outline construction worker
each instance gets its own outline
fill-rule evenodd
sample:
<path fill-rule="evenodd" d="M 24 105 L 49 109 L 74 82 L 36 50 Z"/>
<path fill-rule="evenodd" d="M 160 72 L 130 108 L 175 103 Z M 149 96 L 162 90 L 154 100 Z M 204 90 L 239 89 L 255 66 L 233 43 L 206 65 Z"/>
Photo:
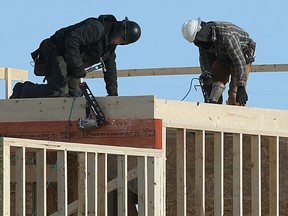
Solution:
<path fill-rule="evenodd" d="M 202 73 L 199 78 L 203 92 L 205 102 L 223 104 L 223 98 L 222 94 L 225 89 L 226 83 L 230 80 L 227 104 L 245 106 L 248 99 L 248 95 L 246 91 L 246 87 L 249 73 L 251 69 L 251 63 L 254 62 L 254 55 L 256 44 L 249 36 L 249 34 L 241 28 L 229 22 L 217 22 L 213 21 L 209 22 L 205 22 L 198 18 L 198 19 L 186 21 L 182 26 L 182 33 L 184 37 L 188 42 L 193 43 L 199 48 L 199 55 L 200 65 Z"/>
<path fill-rule="evenodd" d="M 117 76 L 116 67 L 116 57 L 115 50 L 118 45 L 127 45 L 135 42 L 140 38 L 141 32 L 140 26 L 135 22 L 131 21 L 126 17 L 121 21 L 117 21 L 113 15 L 101 15 L 97 18 L 89 18 L 76 24 L 62 28 L 56 32 L 49 38 L 42 41 L 38 49 L 30 54 L 35 61 L 34 73 L 38 76 L 45 76 L 45 80 L 47 80 L 47 84 L 35 84 L 31 82 L 18 83 L 14 86 L 11 98 L 61 97 L 78 95 L 80 79 L 86 76 L 86 69 L 98 63 L 103 66 L 104 78 L 106 85 L 107 94 L 110 96 L 118 96 Z"/>

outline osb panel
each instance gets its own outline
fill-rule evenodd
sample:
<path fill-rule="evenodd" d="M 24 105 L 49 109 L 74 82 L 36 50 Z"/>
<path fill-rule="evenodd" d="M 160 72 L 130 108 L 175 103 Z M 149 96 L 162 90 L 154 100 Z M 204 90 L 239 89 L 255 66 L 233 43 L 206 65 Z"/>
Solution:
<path fill-rule="evenodd" d="M 177 196 L 175 196 L 176 178 L 176 143 L 175 130 L 168 130 L 167 135 L 167 187 L 166 185 L 167 194 L 166 198 L 167 204 L 167 215 L 172 216 L 177 214 L 176 203 Z M 232 134 L 225 134 L 224 145 L 224 215 L 233 215 L 233 151 Z M 206 168 L 205 173 L 206 181 L 205 190 L 206 196 L 205 205 L 206 215 L 214 215 L 214 203 L 213 199 L 214 193 L 214 151 L 213 138 L 212 134 L 206 134 L 205 157 Z M 187 215 L 195 215 L 195 186 L 194 182 L 195 178 L 195 141 L 195 135 L 193 131 L 187 131 L 187 141 L 186 139 L 187 148 Z M 250 136 L 244 134 L 243 139 L 243 211 L 244 215 L 251 215 L 251 155 Z M 288 166 L 288 138 L 280 138 L 280 178 L 280 184 L 279 188 L 280 192 L 280 215 L 287 215 L 288 197 L 288 186 L 287 182 Z M 269 146 L 267 137 L 262 137 L 261 146 L 262 187 L 262 215 L 269 215 L 269 204 L 268 200 L 269 192 Z"/>

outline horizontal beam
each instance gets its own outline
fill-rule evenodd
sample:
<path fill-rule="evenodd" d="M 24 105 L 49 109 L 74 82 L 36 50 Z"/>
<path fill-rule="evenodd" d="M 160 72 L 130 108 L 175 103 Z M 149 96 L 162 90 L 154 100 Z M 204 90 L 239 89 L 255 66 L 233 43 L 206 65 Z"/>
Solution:
<path fill-rule="evenodd" d="M 111 120 L 107 119 L 107 124 L 98 128 L 91 128 L 90 130 L 80 131 L 77 127 L 77 121 L 70 121 L 68 131 L 66 131 L 67 121 L 47 121 L 25 122 L 0 122 L 0 136 L 9 137 L 40 140 L 61 141 L 66 141 L 78 143 L 86 143 L 104 145 L 121 146 L 143 148 L 162 149 L 162 122 L 158 119 L 113 119 Z"/>
<path fill-rule="evenodd" d="M 5 98 L 8 99 L 12 94 L 12 81 L 15 80 L 23 82 L 27 80 L 28 80 L 28 71 L 26 70 L 22 70 L 10 68 L 0 68 L 0 79 L 6 80 L 5 81 L 5 89 L 6 87 Z"/>
<path fill-rule="evenodd" d="M 104 145 L 100 145 L 97 143 L 93 143 L 93 145 L 85 143 L 62 142 L 47 140 L 26 139 L 18 138 L 4 137 L 0 136 L 0 146 L 2 146 L 13 149 L 15 147 L 21 147 L 21 149 L 24 145 L 26 149 L 46 149 L 46 152 L 62 151 L 81 152 L 104 154 L 119 155 L 129 155 L 135 157 L 141 156 L 154 157 L 158 157 L 158 158 L 162 156 L 162 150 L 157 149 L 143 148 L 124 147 L 120 146 L 114 148 L 110 146 Z"/>
<path fill-rule="evenodd" d="M 233 106 L 170 100 L 160 100 L 155 98 L 155 96 L 120 96 L 118 97 L 98 97 L 96 98 L 107 119 L 127 119 L 161 119 L 164 127 L 174 127 L 192 129 L 219 131 L 254 134 L 288 136 L 288 111 L 271 109 Z M 40 98 L 36 99 L 0 100 L 0 107 L 1 113 L 0 118 L 0 122 L 6 122 L 6 126 L 14 122 L 18 122 L 20 131 L 26 129 L 20 123 L 36 121 L 34 122 L 46 122 L 50 124 L 51 128 L 55 128 L 50 122 L 62 121 L 62 125 L 59 131 L 63 131 L 71 109 L 73 98 Z M 75 122 L 80 118 L 85 117 L 85 106 L 86 102 L 84 97 L 76 99 L 72 109 L 73 109 L 70 121 Z M 6 131 L 11 130 L 11 127 L 2 126 L 2 130 Z M 99 133 L 95 133 L 93 136 L 99 135 Z M 27 130 L 23 135 L 27 134 Z M 114 126 L 111 123 L 110 127 Z"/>
<path fill-rule="evenodd" d="M 67 120 L 70 112 L 72 111 L 71 120 L 77 120 L 86 116 L 86 101 L 85 97 L 77 97 L 73 103 L 73 97 L 67 97 L 65 98 L 37 98 L 5 100 L 0 100 L 0 109 L 1 113 L 0 118 L 0 122 L 47 121 L 52 121 Z M 117 97 L 96 97 L 97 102 L 107 118 L 139 118 L 141 119 L 154 118 L 154 106 L 155 96 L 119 96 Z"/>
<path fill-rule="evenodd" d="M 282 110 L 259 108 L 212 104 L 206 103 L 196 103 L 180 101 L 166 100 L 155 100 L 155 117 L 161 119 L 164 127 L 170 127 L 191 129 L 211 131 L 234 133 L 254 134 L 258 134 L 270 136 L 279 136 L 288 137 L 288 110 Z"/>
<path fill-rule="evenodd" d="M 8 75 L 10 80 L 15 80 L 24 81 L 28 80 L 28 71 L 26 70 L 17 69 L 9 68 L 0 68 L 0 79 L 7 79 Z"/>
<path fill-rule="evenodd" d="M 138 69 L 118 70 L 118 77 L 123 77 L 142 76 L 151 76 L 172 75 L 179 75 L 196 74 L 200 74 L 201 72 L 200 67 L 179 67 L 175 68 L 156 68 Z M 262 64 L 260 65 L 252 65 L 251 72 L 288 72 L 288 64 Z M 95 70 L 91 72 L 87 74 L 88 75 L 84 78 L 99 78 L 103 77 L 103 75 L 102 71 L 95 71 Z"/>

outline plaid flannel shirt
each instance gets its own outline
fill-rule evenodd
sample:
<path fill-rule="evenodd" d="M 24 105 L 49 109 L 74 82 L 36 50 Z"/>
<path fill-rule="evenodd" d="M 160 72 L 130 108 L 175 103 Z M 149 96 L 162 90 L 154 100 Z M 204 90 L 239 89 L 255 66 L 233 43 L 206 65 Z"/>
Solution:
<path fill-rule="evenodd" d="M 233 63 L 237 74 L 237 86 L 246 86 L 246 63 L 242 49 L 252 40 L 249 36 L 249 34 L 241 28 L 231 23 L 225 22 L 208 22 L 208 24 L 212 26 L 212 40 L 214 44 L 209 50 L 209 51 L 199 48 L 199 54 L 200 66 L 203 73 L 212 72 L 211 68 L 213 61 L 217 59 L 224 64 L 228 64 Z"/>

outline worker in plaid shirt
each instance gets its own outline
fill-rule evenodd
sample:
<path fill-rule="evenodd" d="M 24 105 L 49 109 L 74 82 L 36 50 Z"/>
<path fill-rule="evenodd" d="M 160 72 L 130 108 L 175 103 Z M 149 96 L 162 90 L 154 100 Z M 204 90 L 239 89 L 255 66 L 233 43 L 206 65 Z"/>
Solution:
<path fill-rule="evenodd" d="M 230 80 L 227 104 L 245 106 L 248 100 L 248 95 L 246 91 L 246 87 L 249 73 L 251 69 L 251 63 L 254 62 L 254 55 L 256 44 L 249 36 L 247 32 L 241 28 L 229 22 L 217 22 L 213 21 L 209 22 L 204 22 L 199 18 L 196 20 L 190 20 L 184 23 L 182 27 L 182 33 L 185 39 L 191 43 L 194 43 L 199 49 L 199 55 L 200 65 L 202 73 L 199 78 L 203 83 L 201 86 L 203 91 L 205 102 L 223 104 L 223 98 L 222 94 L 225 89 L 226 83 Z"/>

